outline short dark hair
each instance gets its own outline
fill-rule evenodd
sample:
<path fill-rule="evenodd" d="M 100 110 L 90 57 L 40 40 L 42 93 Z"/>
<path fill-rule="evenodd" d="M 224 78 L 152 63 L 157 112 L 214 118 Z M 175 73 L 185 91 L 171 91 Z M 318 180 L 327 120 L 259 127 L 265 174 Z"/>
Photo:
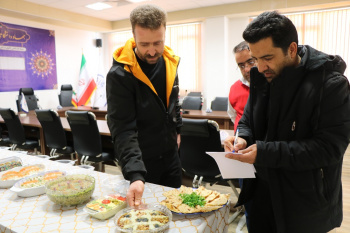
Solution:
<path fill-rule="evenodd" d="M 282 49 L 284 53 L 287 53 L 290 43 L 295 42 L 298 46 L 298 36 L 297 31 L 294 25 L 290 19 L 285 16 L 280 14 L 276 11 L 267 12 L 262 13 L 249 24 L 246 28 L 243 33 L 243 38 L 249 43 L 255 43 L 261 40 L 266 38 L 271 37 L 273 42 L 274 46 Z"/>
<path fill-rule="evenodd" d="M 237 45 L 234 47 L 233 52 L 234 54 L 240 52 L 244 50 L 246 50 L 250 51 L 249 44 L 245 41 L 240 42 L 238 45 Z"/>
<path fill-rule="evenodd" d="M 159 7 L 155 5 L 149 4 L 145 5 L 142 5 L 135 8 L 130 14 L 130 20 L 132 27 L 132 32 L 134 32 L 135 26 L 138 25 L 143 28 L 152 29 L 150 30 L 155 30 L 159 28 L 163 25 L 165 28 L 166 26 L 167 15 L 165 11 Z"/>

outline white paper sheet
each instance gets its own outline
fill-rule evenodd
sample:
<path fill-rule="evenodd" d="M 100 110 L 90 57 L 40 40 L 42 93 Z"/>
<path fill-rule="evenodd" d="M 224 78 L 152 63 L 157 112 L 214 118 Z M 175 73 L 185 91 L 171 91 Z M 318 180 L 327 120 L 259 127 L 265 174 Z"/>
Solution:
<path fill-rule="evenodd" d="M 225 157 L 225 155 L 231 153 L 229 152 L 205 152 L 214 158 L 218 166 L 222 176 L 225 179 L 246 178 L 255 178 L 255 169 L 253 165 L 251 164 L 241 162 L 236 160 L 230 159 Z"/>

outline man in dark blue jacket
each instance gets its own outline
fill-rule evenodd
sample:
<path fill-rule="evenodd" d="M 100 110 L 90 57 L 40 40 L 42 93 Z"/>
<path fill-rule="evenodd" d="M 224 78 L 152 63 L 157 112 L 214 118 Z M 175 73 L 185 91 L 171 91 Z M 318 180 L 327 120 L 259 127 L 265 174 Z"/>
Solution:
<path fill-rule="evenodd" d="M 288 18 L 275 12 L 264 12 L 249 24 L 242 35 L 249 44 L 252 57 L 257 60 L 257 67 L 252 69 L 250 73 L 251 81 L 249 98 L 238 127 L 240 131 L 238 143 L 233 147 L 233 138 L 228 138 L 225 142 L 226 151 L 238 150 L 242 155 L 227 154 L 226 157 L 253 164 L 257 170 L 256 179 L 245 179 L 237 205 L 241 205 L 252 199 L 250 219 L 250 232 L 287 233 L 324 233 L 340 226 L 342 221 L 342 192 L 341 177 L 343 156 L 350 140 L 350 93 L 349 82 L 343 74 L 347 64 L 338 56 L 327 55 L 308 46 L 298 46 L 298 36 L 295 26 Z"/>

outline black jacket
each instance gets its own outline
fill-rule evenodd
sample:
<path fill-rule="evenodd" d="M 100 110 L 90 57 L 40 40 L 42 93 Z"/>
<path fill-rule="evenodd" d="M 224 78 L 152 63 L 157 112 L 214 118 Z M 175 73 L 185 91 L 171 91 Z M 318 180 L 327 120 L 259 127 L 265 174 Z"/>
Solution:
<path fill-rule="evenodd" d="M 163 153 L 175 149 L 177 142 L 177 133 L 179 133 L 182 122 L 180 114 L 180 106 L 178 100 L 179 88 L 178 84 L 177 69 L 179 61 L 179 57 L 175 56 L 170 48 L 166 47 L 163 54 L 166 68 L 166 84 L 167 106 L 164 106 L 163 102 L 158 96 L 151 82 L 142 71 L 138 63 L 133 50 L 135 43 L 133 39 L 130 39 L 125 46 L 118 49 L 113 55 L 114 59 L 113 65 L 107 75 L 107 81 L 106 88 L 107 92 L 108 116 L 107 120 L 111 133 L 115 151 L 116 157 L 121 165 L 124 177 L 132 182 L 136 180 L 140 180 L 145 181 L 144 177 L 146 173 L 144 162 L 146 160 L 158 159 Z"/>
<path fill-rule="evenodd" d="M 252 68 L 251 77 L 250 96 L 242 118 L 239 123 L 240 136 L 246 139 L 249 145 L 257 143 L 257 157 L 254 165 L 260 178 L 268 183 L 277 227 L 279 233 L 310 233 L 327 232 L 335 227 L 339 227 L 342 221 L 342 190 L 341 179 L 343 155 L 349 143 L 350 133 L 350 92 L 348 80 L 343 74 L 346 66 L 343 60 L 338 56 L 329 56 L 308 46 L 301 46 L 297 49 L 302 61 L 297 68 L 289 67 L 285 68 L 280 76 L 274 79 L 268 84 L 265 78 L 256 68 Z M 238 205 L 246 202 L 254 191 L 255 179 L 245 179 Z"/>

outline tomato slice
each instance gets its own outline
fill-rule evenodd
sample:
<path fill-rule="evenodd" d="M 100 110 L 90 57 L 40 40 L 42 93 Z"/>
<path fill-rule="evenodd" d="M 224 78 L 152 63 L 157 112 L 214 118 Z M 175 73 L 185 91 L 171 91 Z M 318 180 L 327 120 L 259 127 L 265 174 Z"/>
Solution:
<path fill-rule="evenodd" d="M 124 201 L 127 199 L 125 198 L 120 196 L 116 198 L 119 200 Z"/>
<path fill-rule="evenodd" d="M 104 204 L 109 204 L 111 201 L 107 199 L 106 199 L 101 202 Z"/>

